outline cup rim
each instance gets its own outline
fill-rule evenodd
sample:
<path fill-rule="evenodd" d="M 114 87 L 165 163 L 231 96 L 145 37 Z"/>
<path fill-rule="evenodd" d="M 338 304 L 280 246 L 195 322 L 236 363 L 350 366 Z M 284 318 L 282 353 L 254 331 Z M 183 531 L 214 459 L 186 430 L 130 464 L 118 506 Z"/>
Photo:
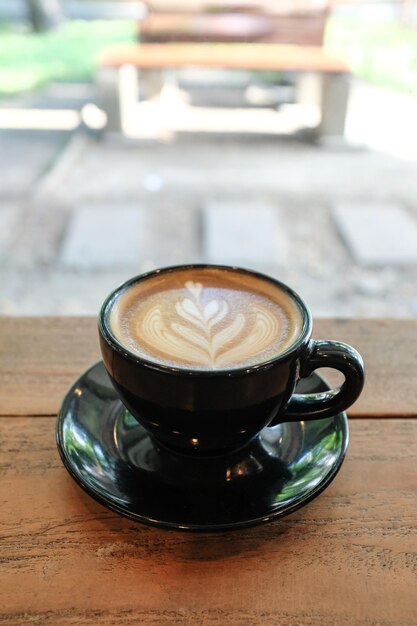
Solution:
<path fill-rule="evenodd" d="M 184 264 L 162 267 L 135 276 L 123 282 L 110 293 L 104 301 L 99 312 L 98 321 L 98 327 L 101 336 L 111 348 L 131 361 L 146 368 L 172 375 L 192 377 L 230 377 L 257 372 L 268 369 L 285 360 L 293 353 L 298 351 L 309 338 L 312 330 L 312 316 L 310 310 L 301 296 L 289 286 L 277 279 L 257 271 L 232 265 L 196 263 L 194 264 Z M 141 356 L 131 351 L 120 342 L 112 332 L 108 320 L 108 313 L 116 299 L 125 291 L 133 285 L 137 283 L 163 273 L 171 273 L 179 270 L 206 269 L 204 268 L 224 270 L 251 275 L 274 284 L 289 295 L 299 308 L 303 323 L 301 330 L 297 338 L 287 349 L 275 356 L 259 363 L 229 369 L 225 368 L 217 370 L 194 369 L 189 367 L 180 367 L 159 363 Z"/>

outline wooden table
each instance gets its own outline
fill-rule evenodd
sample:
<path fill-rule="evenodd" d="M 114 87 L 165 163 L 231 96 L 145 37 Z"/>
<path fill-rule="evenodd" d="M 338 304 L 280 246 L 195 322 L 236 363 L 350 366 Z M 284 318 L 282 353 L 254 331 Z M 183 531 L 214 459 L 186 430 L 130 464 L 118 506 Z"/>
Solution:
<path fill-rule="evenodd" d="M 1 525 L 0 624 L 169 625 L 245 626 L 249 625 L 312 626 L 396 626 L 417 624 L 417 321 L 316 321 L 314 337 L 344 340 L 358 348 L 366 361 L 368 376 L 365 392 L 350 412 L 350 447 L 344 465 L 332 484 L 308 506 L 279 521 L 240 531 L 208 534 L 187 534 L 147 527 L 116 515 L 91 499 L 74 483 L 62 465 L 55 444 L 55 416 L 64 394 L 75 378 L 99 357 L 96 324 L 92 318 L 2 318 L 0 326 L 0 411 Z"/>

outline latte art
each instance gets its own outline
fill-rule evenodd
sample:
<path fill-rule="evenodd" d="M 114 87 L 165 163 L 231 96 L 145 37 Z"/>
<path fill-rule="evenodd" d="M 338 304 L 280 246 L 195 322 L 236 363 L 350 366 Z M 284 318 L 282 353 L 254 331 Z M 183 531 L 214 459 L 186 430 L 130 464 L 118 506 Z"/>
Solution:
<path fill-rule="evenodd" d="M 250 326 L 248 317 L 241 311 L 224 326 L 220 325 L 230 313 L 230 307 L 225 300 L 211 300 L 205 305 L 201 302 L 202 284 L 189 281 L 184 285 L 190 296 L 176 302 L 175 307 L 178 319 L 166 324 L 160 307 L 156 305 L 150 309 L 137 329 L 137 333 L 144 342 L 170 357 L 214 368 L 245 360 L 249 354 L 255 357 L 275 341 L 279 333 L 279 319 L 269 311 L 258 306 L 254 307 L 255 322 Z"/>
<path fill-rule="evenodd" d="M 164 365 L 205 370 L 230 369 L 247 366 L 268 360 L 286 349 L 298 336 L 301 326 L 301 315 L 298 308 L 288 295 L 274 285 L 254 276 L 215 268 L 198 268 L 158 274 L 134 284 L 118 297 L 112 307 L 109 318 L 111 330 L 120 343 L 135 354 Z"/>

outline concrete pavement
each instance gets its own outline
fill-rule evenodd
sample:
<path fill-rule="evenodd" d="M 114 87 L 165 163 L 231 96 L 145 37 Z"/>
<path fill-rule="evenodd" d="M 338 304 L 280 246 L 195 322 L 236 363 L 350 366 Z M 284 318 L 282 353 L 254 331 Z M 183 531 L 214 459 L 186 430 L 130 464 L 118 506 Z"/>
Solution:
<path fill-rule="evenodd" d="M 417 225 L 417 188 L 416 161 L 373 150 L 336 150 L 308 144 L 294 138 L 259 135 L 180 134 L 170 142 L 145 141 L 133 142 L 111 137 L 98 141 L 81 130 L 70 135 L 63 133 L 2 131 L 0 161 L 3 174 L 0 184 L 0 312 L 22 314 L 96 314 L 102 300 L 115 285 L 133 275 L 155 267 L 179 263 L 217 261 L 243 264 L 269 273 L 295 286 L 317 316 L 417 316 L 417 269 L 413 250 Z M 360 212 L 367 217 L 367 234 L 362 232 Z M 394 248 L 405 257 L 393 263 Z M 359 213 L 359 226 L 352 225 Z M 391 212 L 388 222 L 381 217 Z M 372 246 L 379 252 L 372 258 Z"/>

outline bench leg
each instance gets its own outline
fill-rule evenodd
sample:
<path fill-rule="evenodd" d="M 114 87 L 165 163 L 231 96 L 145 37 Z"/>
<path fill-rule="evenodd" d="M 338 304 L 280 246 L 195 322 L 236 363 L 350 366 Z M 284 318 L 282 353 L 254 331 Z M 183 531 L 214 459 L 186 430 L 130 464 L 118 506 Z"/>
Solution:
<path fill-rule="evenodd" d="M 160 95 L 165 82 L 165 75 L 164 70 L 160 69 L 148 69 L 140 71 L 140 96 L 141 100 L 148 100 L 153 99 Z"/>
<path fill-rule="evenodd" d="M 139 91 L 138 74 L 136 68 L 130 65 L 126 65 L 119 68 L 110 68 L 104 67 L 99 70 L 97 78 L 100 105 L 107 115 L 107 121 L 105 130 L 111 132 L 124 132 L 127 123 L 139 98 Z"/>
<path fill-rule="evenodd" d="M 314 72 L 299 73 L 296 88 L 296 99 L 297 103 L 314 107 L 320 110 L 321 120 L 318 126 L 315 130 L 315 135 L 324 140 L 328 139 L 339 140 L 343 139 L 344 135 L 346 117 L 350 85 L 349 76 L 345 74 L 322 74 Z"/>
<path fill-rule="evenodd" d="M 296 75 L 295 96 L 297 104 L 300 104 L 308 106 L 313 106 L 320 109 L 321 105 L 322 75 L 316 72 L 303 72 Z"/>
<path fill-rule="evenodd" d="M 323 139 L 343 139 L 344 135 L 348 101 L 349 97 L 350 82 L 349 75 L 340 73 L 341 74 L 327 74 L 322 77 L 321 102 L 321 122 L 318 128 L 319 137 Z"/>

